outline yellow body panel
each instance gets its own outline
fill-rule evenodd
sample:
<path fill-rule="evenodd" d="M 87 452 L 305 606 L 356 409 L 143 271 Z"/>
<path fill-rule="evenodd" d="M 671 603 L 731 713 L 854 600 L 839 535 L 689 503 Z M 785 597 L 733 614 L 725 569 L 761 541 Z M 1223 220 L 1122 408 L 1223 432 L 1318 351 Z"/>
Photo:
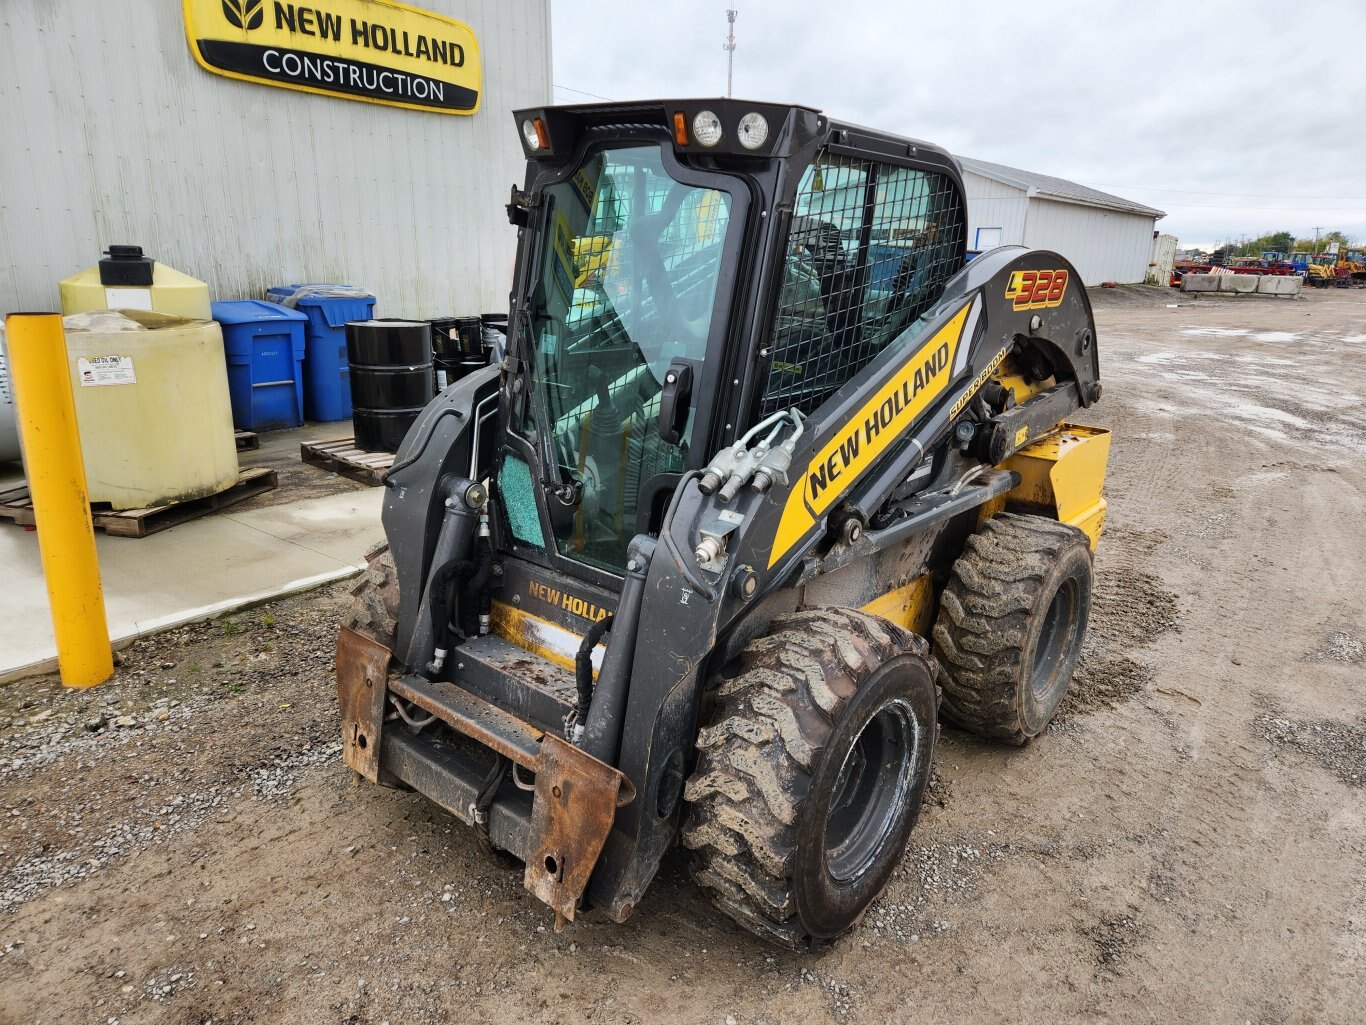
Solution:
<path fill-rule="evenodd" d="M 934 594 L 930 575 L 926 574 L 912 580 L 904 586 L 897 588 L 862 606 L 861 610 L 896 623 L 921 636 L 927 636 L 933 622 L 935 611 Z"/>
<path fill-rule="evenodd" d="M 493 599 L 491 603 L 491 632 L 506 641 L 533 653 L 565 670 L 574 671 L 576 654 L 583 637 L 549 621 L 504 602 Z M 605 653 L 605 645 L 599 644 L 592 653 L 592 663 L 595 678 Z"/>
<path fill-rule="evenodd" d="M 1108 429 L 1064 423 L 1059 430 L 1027 446 L 1005 461 L 1002 466 L 1020 474 L 1022 483 L 1007 495 L 1008 500 L 1052 508 L 1059 520 L 1082 529 L 1088 536 L 1094 550 L 1103 528 L 1106 506 L 1102 493 L 1111 440 Z"/>
<path fill-rule="evenodd" d="M 814 528 L 818 520 L 877 460 L 888 447 L 903 438 L 918 416 L 949 388 L 955 358 L 973 302 L 967 302 L 866 401 L 813 457 L 798 476 L 799 484 L 789 492 L 773 542 L 769 562 L 771 568 Z"/>

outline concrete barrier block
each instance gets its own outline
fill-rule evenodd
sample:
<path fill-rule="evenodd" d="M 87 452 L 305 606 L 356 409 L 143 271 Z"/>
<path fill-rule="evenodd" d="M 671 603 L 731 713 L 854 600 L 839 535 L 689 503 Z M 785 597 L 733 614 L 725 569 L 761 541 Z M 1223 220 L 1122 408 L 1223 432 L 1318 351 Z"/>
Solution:
<path fill-rule="evenodd" d="M 1218 291 L 1223 292 L 1230 292 L 1238 294 L 1251 294 L 1257 291 L 1259 276 L 1255 275 L 1230 274 L 1232 275 L 1218 275 Z"/>
<path fill-rule="evenodd" d="M 1181 279 L 1181 291 L 1194 293 L 1203 292 L 1218 292 L 1218 275 L 1186 273 Z"/>
<path fill-rule="evenodd" d="M 1292 296 L 1300 294 L 1302 287 L 1302 279 L 1297 276 L 1264 276 L 1258 279 L 1257 294 Z"/>

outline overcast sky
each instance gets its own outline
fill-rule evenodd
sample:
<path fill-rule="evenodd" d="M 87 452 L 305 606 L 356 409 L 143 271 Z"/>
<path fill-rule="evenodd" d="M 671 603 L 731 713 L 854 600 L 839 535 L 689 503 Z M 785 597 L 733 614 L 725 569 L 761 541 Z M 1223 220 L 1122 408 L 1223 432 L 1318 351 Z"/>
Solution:
<path fill-rule="evenodd" d="M 952 152 L 1079 181 L 1168 212 L 1157 225 L 1190 245 L 1282 229 L 1311 237 L 1316 226 L 1366 239 L 1366 4 L 1353 0 L 1160 2 L 1156 0 L 917 2 L 736 0 L 735 96 L 811 105 L 837 117 L 939 143 Z M 554 95 L 559 102 L 655 97 L 725 95 L 725 1 L 553 0 Z"/>

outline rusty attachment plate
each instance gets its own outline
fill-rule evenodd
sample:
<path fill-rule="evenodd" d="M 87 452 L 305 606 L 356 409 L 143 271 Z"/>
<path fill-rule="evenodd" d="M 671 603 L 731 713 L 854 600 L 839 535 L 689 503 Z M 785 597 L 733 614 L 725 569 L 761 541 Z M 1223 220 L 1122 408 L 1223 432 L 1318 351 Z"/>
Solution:
<path fill-rule="evenodd" d="M 342 730 L 343 756 L 347 765 L 371 782 L 379 782 L 381 734 L 385 708 L 387 675 L 392 653 L 382 645 L 346 627 L 342 627 L 337 638 L 336 678 Z"/>
<path fill-rule="evenodd" d="M 576 906 L 588 883 L 612 825 L 617 807 L 634 798 L 634 790 L 621 772 L 553 734 L 544 735 L 538 762 L 531 825 L 532 847 L 527 858 L 523 885 L 556 912 L 557 930 L 563 920 L 573 920 Z"/>
<path fill-rule="evenodd" d="M 623 773 L 556 735 L 547 734 L 514 715 L 452 683 L 405 675 L 385 680 L 390 654 L 384 647 L 343 628 L 338 650 L 338 687 L 343 719 L 344 752 L 347 764 L 374 782 L 379 770 L 379 744 L 386 692 L 417 706 L 454 729 L 535 774 L 529 848 L 524 877 L 525 887 L 556 911 L 557 923 L 572 919 L 613 824 L 616 810 L 635 798 L 635 789 Z"/>

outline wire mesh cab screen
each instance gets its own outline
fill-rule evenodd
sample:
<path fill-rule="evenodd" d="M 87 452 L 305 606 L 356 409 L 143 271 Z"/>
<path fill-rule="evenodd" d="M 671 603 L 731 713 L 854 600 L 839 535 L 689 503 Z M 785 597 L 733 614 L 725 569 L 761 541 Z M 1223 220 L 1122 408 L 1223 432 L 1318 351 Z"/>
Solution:
<path fill-rule="evenodd" d="M 947 280 L 962 266 L 965 218 L 960 195 L 950 178 L 938 173 L 823 153 L 807 170 L 799 186 L 786 252 L 781 291 L 769 344 L 771 363 L 760 401 L 759 418 L 793 406 L 805 413 L 812 412 L 936 302 Z"/>

